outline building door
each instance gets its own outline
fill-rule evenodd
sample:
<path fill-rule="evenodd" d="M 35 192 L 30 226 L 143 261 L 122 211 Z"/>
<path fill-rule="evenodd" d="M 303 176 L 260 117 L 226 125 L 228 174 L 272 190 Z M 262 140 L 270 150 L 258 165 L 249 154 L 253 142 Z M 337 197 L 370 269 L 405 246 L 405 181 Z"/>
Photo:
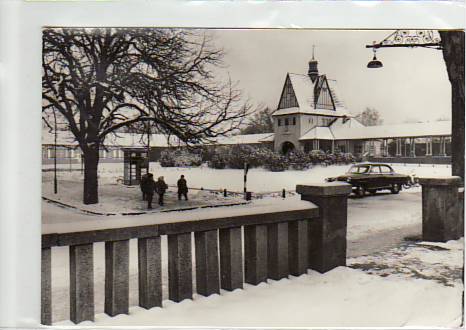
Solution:
<path fill-rule="evenodd" d="M 282 144 L 282 149 L 281 147 L 282 154 L 287 154 L 295 149 L 295 147 L 293 143 L 287 141 Z"/>

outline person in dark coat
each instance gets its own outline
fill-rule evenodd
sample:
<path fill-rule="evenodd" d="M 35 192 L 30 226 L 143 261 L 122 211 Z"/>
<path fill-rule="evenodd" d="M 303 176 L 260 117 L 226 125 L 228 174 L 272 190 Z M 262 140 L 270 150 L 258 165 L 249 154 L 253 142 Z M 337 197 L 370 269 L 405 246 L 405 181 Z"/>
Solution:
<path fill-rule="evenodd" d="M 165 183 L 164 178 L 162 175 L 161 178 L 160 176 L 155 184 L 155 190 L 157 193 L 159 197 L 159 205 L 162 206 L 164 205 L 164 195 L 167 189 L 168 189 L 168 185 Z"/>
<path fill-rule="evenodd" d="M 152 209 L 152 205 L 153 195 L 156 188 L 156 183 L 153 179 L 153 174 L 149 173 L 148 173 L 145 180 L 143 182 L 141 179 L 141 189 L 148 203 L 148 209 Z"/>
<path fill-rule="evenodd" d="M 187 195 L 188 191 L 187 182 L 183 175 L 182 174 L 180 178 L 177 182 L 178 192 L 178 200 L 181 200 L 181 197 L 184 196 L 184 197 L 187 202 L 188 198 Z"/>
<path fill-rule="evenodd" d="M 145 174 L 144 173 L 141 177 L 140 184 L 140 188 L 142 193 L 142 197 L 143 201 L 146 201 L 147 200 L 146 195 L 144 191 L 143 187 L 145 184 L 146 179 L 147 181 L 148 175 L 149 173 Z"/>

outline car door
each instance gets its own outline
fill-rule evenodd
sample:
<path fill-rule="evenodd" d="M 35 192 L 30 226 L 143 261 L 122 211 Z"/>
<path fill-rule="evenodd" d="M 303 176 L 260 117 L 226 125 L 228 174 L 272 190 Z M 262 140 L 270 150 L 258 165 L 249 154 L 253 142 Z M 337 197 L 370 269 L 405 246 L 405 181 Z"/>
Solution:
<path fill-rule="evenodd" d="M 392 169 L 388 166 L 384 165 L 380 165 L 381 175 L 381 183 L 386 187 L 390 187 L 391 185 L 394 181 L 394 173 Z"/>
<path fill-rule="evenodd" d="M 383 186 L 383 182 L 382 181 L 383 175 L 381 174 L 380 167 L 379 165 L 372 165 L 371 167 L 369 177 L 370 175 L 368 186 L 369 189 L 374 188 L 372 189 L 378 188 Z"/>

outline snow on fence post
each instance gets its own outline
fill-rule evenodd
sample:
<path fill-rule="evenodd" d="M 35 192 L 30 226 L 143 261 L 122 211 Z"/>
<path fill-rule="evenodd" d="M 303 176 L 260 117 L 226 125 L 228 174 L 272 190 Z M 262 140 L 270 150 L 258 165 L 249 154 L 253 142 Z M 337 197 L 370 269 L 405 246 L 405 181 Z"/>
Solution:
<path fill-rule="evenodd" d="M 422 187 L 422 238 L 426 241 L 432 241 L 445 242 L 449 240 L 457 239 L 463 235 L 461 221 L 461 201 L 459 187 L 462 183 L 460 176 L 450 176 L 452 177 L 434 178 L 419 178 L 419 182 Z"/>
<path fill-rule="evenodd" d="M 308 255 L 309 268 L 316 270 L 323 273 L 337 267 L 346 265 L 346 246 L 347 224 L 347 199 L 352 190 L 352 186 L 346 183 L 334 182 L 329 183 L 321 183 L 305 185 L 297 185 L 296 189 L 297 193 L 301 194 L 301 199 L 309 201 L 319 206 L 319 217 L 309 222 L 308 236 L 309 240 L 309 257 Z"/>

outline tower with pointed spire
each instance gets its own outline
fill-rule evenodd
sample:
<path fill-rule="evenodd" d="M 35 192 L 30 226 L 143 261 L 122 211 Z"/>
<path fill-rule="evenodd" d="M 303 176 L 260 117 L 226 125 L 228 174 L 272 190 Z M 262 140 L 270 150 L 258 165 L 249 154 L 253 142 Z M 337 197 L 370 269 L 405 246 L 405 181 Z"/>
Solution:
<path fill-rule="evenodd" d="M 311 61 L 309 61 L 308 75 L 313 83 L 315 82 L 319 75 L 318 68 L 318 61 L 316 60 L 315 59 L 314 53 L 315 45 L 313 45 L 312 57 Z"/>

